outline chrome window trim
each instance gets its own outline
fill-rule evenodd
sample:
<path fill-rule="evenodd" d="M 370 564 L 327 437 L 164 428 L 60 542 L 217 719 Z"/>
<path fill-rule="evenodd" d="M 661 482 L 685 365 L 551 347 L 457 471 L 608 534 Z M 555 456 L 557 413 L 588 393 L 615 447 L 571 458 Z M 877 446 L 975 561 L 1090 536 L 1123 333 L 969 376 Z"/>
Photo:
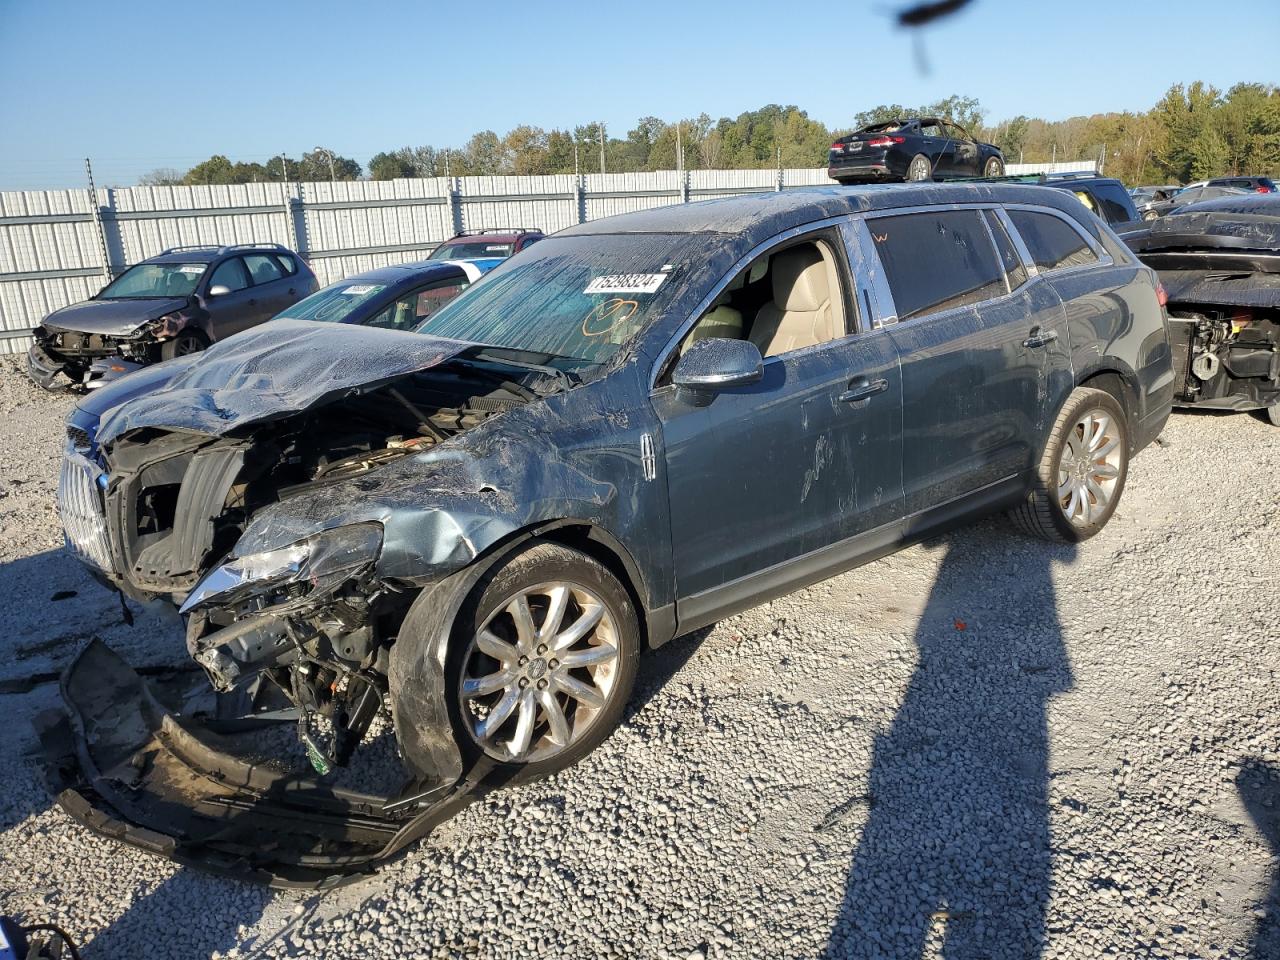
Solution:
<path fill-rule="evenodd" d="M 688 332 L 729 283 L 756 258 L 779 244 L 806 234 L 837 226 L 854 215 L 842 214 L 790 228 L 760 243 L 736 262 L 689 314 L 661 350 L 650 371 L 648 388 L 651 394 L 658 389 L 657 382 L 659 375 Z M 801 356 L 859 332 L 846 330 L 844 337 L 788 352 L 784 355 L 763 358 L 766 364 L 774 360 Z M 860 326 L 856 320 L 863 310 L 854 296 L 855 326 Z M 841 278 L 842 285 L 847 284 L 852 278 Z"/>

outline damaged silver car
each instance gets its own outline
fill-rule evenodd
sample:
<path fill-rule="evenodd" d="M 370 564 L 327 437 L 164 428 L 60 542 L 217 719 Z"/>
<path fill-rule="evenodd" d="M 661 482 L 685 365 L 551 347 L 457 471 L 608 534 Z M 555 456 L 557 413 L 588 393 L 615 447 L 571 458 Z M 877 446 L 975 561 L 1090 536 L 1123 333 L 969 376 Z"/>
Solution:
<path fill-rule="evenodd" d="M 1072 197 L 1058 191 L 999 184 L 812 190 L 684 205 L 593 222 L 547 238 L 497 268 L 413 332 L 279 319 L 194 355 L 150 368 L 86 398 L 71 418 L 59 496 L 68 542 L 102 581 L 136 599 L 162 598 L 181 605 L 189 652 L 219 692 L 269 691 L 288 700 L 305 754 L 320 774 L 357 759 L 372 722 L 389 714 L 409 778 L 390 795 L 352 793 L 233 752 L 215 731 L 166 710 L 125 663 L 100 644 L 88 646 L 63 680 L 68 715 L 48 721 L 43 734 L 63 806 L 95 830 L 185 861 L 284 884 L 326 883 L 366 870 L 495 784 L 555 772 L 588 754 L 620 720 L 642 651 L 761 602 L 888 553 L 968 518 L 1006 508 L 1025 529 L 1054 541 L 1082 541 L 1102 529 L 1120 501 L 1130 458 L 1156 437 L 1168 415 L 1174 375 L 1154 275 Z"/>

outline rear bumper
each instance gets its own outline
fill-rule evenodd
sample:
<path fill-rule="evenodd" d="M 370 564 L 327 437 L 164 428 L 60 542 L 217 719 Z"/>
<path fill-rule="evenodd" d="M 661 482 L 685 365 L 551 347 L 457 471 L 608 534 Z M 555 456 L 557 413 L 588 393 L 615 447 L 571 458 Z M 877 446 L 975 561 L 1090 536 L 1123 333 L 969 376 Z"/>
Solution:
<path fill-rule="evenodd" d="M 888 151 L 881 149 L 874 149 L 829 157 L 828 175 L 833 179 L 852 179 L 875 180 L 901 177 L 904 171 L 895 169 L 895 165 Z"/>
<path fill-rule="evenodd" d="M 104 644 L 95 640 L 84 646 L 61 678 L 65 713 L 50 711 L 36 718 L 36 726 L 46 758 L 46 780 L 59 805 L 74 819 L 98 835 L 205 870 L 283 888 L 328 887 L 356 880 L 482 795 L 487 768 L 453 782 L 413 783 L 395 797 L 371 795 L 330 787 L 316 779 L 232 754 L 231 742 L 193 724 L 180 722 L 159 705 L 142 679 Z"/>

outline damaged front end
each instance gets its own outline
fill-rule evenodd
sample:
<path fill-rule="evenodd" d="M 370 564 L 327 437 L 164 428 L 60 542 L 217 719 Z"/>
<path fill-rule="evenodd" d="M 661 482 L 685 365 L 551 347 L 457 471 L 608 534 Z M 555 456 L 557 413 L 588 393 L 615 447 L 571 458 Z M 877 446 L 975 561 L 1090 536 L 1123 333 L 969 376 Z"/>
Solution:
<path fill-rule="evenodd" d="M 68 717 L 47 724 L 43 735 L 63 807 L 93 830 L 183 861 L 284 885 L 326 883 L 369 868 L 438 823 L 482 788 L 483 769 L 465 768 L 443 702 L 443 653 L 414 682 L 434 694 L 405 751 L 411 779 L 393 795 L 377 796 L 333 790 L 318 779 L 347 763 L 377 722 L 391 722 L 390 659 L 407 611 L 424 590 L 460 573 L 479 548 L 512 530 L 512 503 L 487 482 L 495 450 L 505 450 L 506 438 L 464 448 L 448 441 L 562 388 L 555 379 L 489 364 L 450 363 L 468 345 L 362 328 L 302 324 L 295 339 L 249 335 L 215 348 L 153 394 L 136 397 L 104 416 L 95 432 L 68 446 L 58 498 L 68 542 L 102 580 L 136 598 L 178 602 L 187 621 L 187 650 L 225 700 L 255 698 L 263 691 L 282 702 L 311 769 L 303 775 L 249 759 L 204 724 L 164 711 L 133 672 L 100 644 L 90 645 L 63 680 Z M 381 347 L 376 378 L 358 357 Z M 258 723 L 252 711 L 237 719 Z"/>

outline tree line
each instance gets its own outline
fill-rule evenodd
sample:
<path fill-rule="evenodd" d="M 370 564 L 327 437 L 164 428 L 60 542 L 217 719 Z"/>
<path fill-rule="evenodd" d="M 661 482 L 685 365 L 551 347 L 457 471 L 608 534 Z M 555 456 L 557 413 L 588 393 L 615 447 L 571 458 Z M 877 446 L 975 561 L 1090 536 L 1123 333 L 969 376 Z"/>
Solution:
<path fill-rule="evenodd" d="M 646 116 L 620 138 L 596 122 L 553 131 L 523 124 L 501 136 L 490 129 L 476 133 L 460 148 L 410 146 L 379 152 L 368 161 L 367 178 L 378 180 L 415 177 L 521 174 L 526 175 L 697 169 L 807 168 L 825 166 L 830 143 L 839 135 L 881 120 L 910 116 L 937 116 L 959 123 L 977 138 L 1000 146 L 1008 162 L 1045 163 L 1055 160 L 1098 160 L 1105 173 L 1130 183 L 1181 182 L 1228 174 L 1280 175 L 1280 86 L 1242 82 L 1224 92 L 1198 81 L 1173 86 L 1146 112 L 1101 113 L 1055 121 L 1021 115 L 994 123 L 985 122 L 986 113 L 977 99 L 957 95 L 917 107 L 886 103 L 855 114 L 848 126 L 829 128 L 795 105 L 772 105 L 713 121 L 707 114 L 674 122 Z M 185 171 L 156 170 L 140 182 L 193 184 L 361 179 L 367 171 L 356 161 L 319 146 L 296 160 L 282 155 L 263 164 L 234 162 L 219 154 Z"/>

